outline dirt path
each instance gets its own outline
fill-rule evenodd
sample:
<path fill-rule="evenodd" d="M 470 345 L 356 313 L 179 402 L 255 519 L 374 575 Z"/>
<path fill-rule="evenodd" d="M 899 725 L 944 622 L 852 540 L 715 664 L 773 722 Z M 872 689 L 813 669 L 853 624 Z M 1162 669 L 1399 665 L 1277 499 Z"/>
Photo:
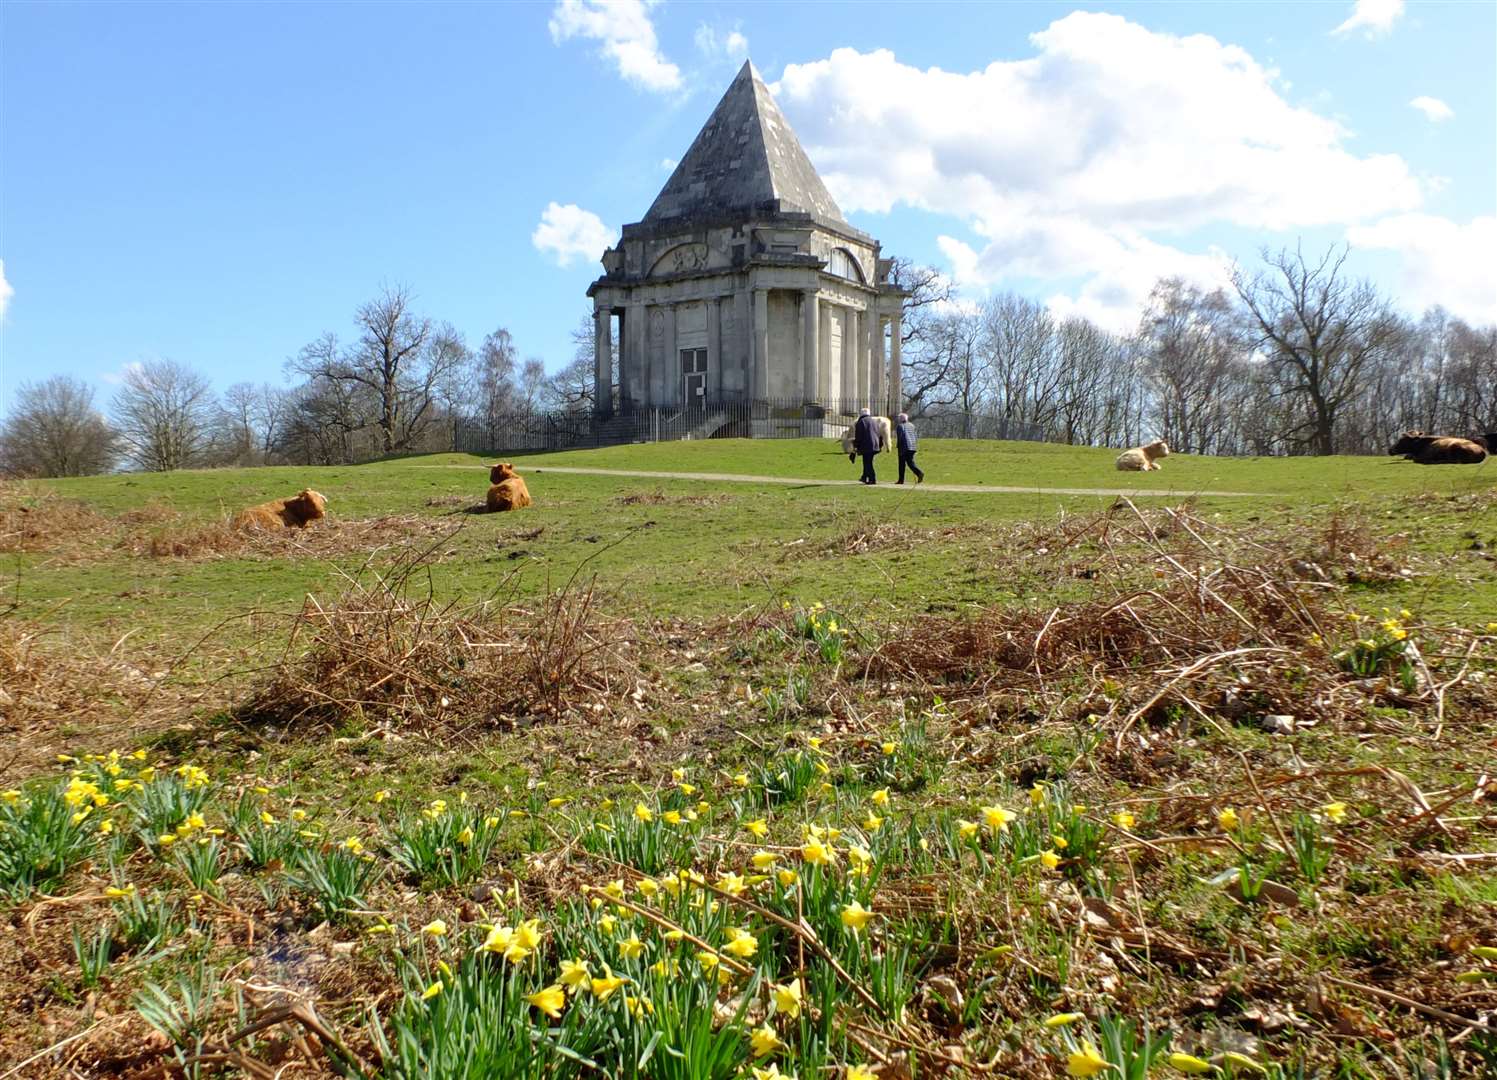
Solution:
<path fill-rule="evenodd" d="M 1274 497 L 1270 494 L 1211 490 L 1160 490 L 984 485 L 926 483 L 918 485 L 906 483 L 906 489 L 941 493 L 1053 494 L 1062 495 L 1184 498 L 1193 496 L 1210 497 Z M 628 477 L 654 479 L 769 484 L 796 486 L 857 486 L 858 480 L 815 479 L 743 474 L 697 472 L 672 472 L 584 467 L 544 466 L 525 470 L 525 475 L 551 473 Z M 418 466 L 419 467 L 473 469 L 471 465 Z M 882 489 L 899 487 L 890 480 L 876 485 Z"/>

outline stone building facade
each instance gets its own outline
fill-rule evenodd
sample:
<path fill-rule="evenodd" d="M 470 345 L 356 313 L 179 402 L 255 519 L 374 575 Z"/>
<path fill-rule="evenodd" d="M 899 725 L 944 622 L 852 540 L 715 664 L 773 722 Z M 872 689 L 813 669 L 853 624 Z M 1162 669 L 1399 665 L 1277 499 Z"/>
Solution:
<path fill-rule="evenodd" d="M 680 411 L 710 408 L 715 402 L 772 403 L 811 416 L 852 413 L 863 404 L 885 413 L 900 406 L 900 313 L 904 292 L 888 281 L 889 267 L 877 241 L 846 222 L 752 64 L 746 62 L 643 219 L 623 228 L 620 242 L 603 255 L 604 274 L 588 288 L 594 307 L 596 343 L 595 401 L 598 414 L 654 408 Z M 616 382 L 611 344 L 619 342 Z"/>

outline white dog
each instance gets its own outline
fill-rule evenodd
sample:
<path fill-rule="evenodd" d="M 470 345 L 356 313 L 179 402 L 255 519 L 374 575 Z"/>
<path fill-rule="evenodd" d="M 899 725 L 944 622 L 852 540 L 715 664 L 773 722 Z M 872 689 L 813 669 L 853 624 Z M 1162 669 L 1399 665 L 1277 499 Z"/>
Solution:
<path fill-rule="evenodd" d="M 893 428 L 889 418 L 881 416 L 873 417 L 880 435 L 881 441 L 880 452 L 889 451 L 893 446 Z M 854 427 L 850 425 L 846 430 L 841 440 L 842 451 L 848 455 L 850 461 L 855 460 L 856 456 L 854 448 Z"/>

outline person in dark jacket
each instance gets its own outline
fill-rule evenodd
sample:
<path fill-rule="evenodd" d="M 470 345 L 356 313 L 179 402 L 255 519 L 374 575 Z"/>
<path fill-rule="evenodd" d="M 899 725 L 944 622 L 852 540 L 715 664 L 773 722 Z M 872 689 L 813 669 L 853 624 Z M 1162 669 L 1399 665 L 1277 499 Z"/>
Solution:
<path fill-rule="evenodd" d="M 883 449 L 883 437 L 868 408 L 862 408 L 855 424 L 854 431 L 854 449 L 863 459 L 863 471 L 861 482 L 867 484 L 876 484 L 874 465 L 875 456 Z"/>
<path fill-rule="evenodd" d="M 923 482 L 924 472 L 914 463 L 918 440 L 915 430 L 906 413 L 900 412 L 897 417 L 895 436 L 898 459 L 899 475 L 897 484 L 905 484 L 906 467 L 915 474 L 917 484 Z"/>

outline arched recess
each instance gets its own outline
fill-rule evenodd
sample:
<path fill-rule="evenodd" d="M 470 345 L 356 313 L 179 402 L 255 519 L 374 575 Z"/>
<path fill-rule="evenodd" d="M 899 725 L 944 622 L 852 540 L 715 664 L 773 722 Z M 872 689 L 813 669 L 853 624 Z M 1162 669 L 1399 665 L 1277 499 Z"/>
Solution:
<path fill-rule="evenodd" d="M 835 276 L 861 284 L 866 284 L 866 280 L 857 259 L 846 249 L 842 247 L 834 247 L 829 254 L 827 272 Z"/>
<path fill-rule="evenodd" d="M 650 269 L 649 277 L 689 272 L 706 269 L 708 264 L 708 248 L 705 243 L 686 242 L 675 246 L 669 249 L 658 258 Z"/>

